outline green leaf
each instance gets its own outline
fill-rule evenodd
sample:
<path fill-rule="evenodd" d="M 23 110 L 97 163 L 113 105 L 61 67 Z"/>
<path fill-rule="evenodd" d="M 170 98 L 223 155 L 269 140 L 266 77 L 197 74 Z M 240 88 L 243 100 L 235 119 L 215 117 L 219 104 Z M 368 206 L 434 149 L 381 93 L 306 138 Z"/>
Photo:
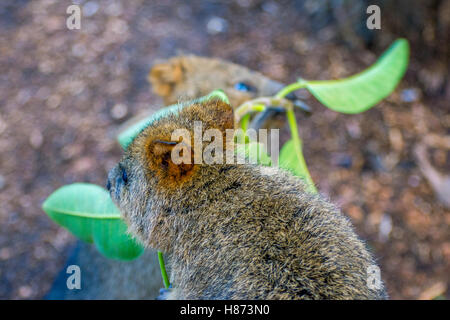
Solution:
<path fill-rule="evenodd" d="M 94 243 L 98 250 L 108 258 L 124 260 L 131 260 L 136 258 L 145 250 L 132 238 L 126 232 L 127 228 L 125 224 L 121 219 L 119 211 L 112 201 L 108 192 L 104 189 L 96 185 L 84 183 L 76 183 L 69 185 L 63 186 L 52 193 L 46 200 L 43 205 L 43 209 L 49 216 L 54 221 L 67 229 L 80 239 L 90 243 Z"/>
<path fill-rule="evenodd" d="M 250 160 L 250 163 L 260 164 L 264 166 L 271 166 L 271 159 L 266 152 L 263 144 L 256 142 L 252 141 L 244 144 L 237 144 L 236 151 L 237 154 L 242 156 Z"/>
<path fill-rule="evenodd" d="M 128 146 L 141 131 L 154 122 L 171 114 L 176 114 L 183 108 L 192 104 L 206 101 L 212 99 L 217 99 L 229 104 L 229 100 L 224 91 L 220 90 L 214 90 L 209 94 L 203 97 L 189 101 L 165 107 L 157 111 L 150 116 L 140 121 L 126 129 L 118 135 L 118 140 L 123 149 L 126 149 Z"/>
<path fill-rule="evenodd" d="M 409 54 L 409 45 L 407 39 L 398 39 L 387 49 L 377 62 L 367 69 L 360 73 L 344 79 L 323 81 L 315 81 L 299 80 L 322 104 L 333 110 L 343 113 L 354 114 L 366 111 L 386 97 L 391 94 L 403 76 L 408 66 Z"/>
<path fill-rule="evenodd" d="M 295 142 L 292 138 L 284 144 L 280 152 L 279 159 L 279 167 L 286 170 L 290 171 L 293 175 L 299 177 L 305 181 L 309 182 L 309 172 L 307 168 L 303 158 L 299 160 L 299 156 L 297 154 L 295 146 Z"/>

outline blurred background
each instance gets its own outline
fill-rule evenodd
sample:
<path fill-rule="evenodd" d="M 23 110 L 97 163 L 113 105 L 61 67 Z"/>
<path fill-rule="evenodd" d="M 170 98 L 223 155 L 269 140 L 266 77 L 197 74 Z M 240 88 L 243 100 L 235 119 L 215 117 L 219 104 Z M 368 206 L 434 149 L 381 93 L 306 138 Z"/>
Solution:
<path fill-rule="evenodd" d="M 0 299 L 41 299 L 48 291 L 56 275 L 63 267 L 75 238 L 48 218 L 41 208 L 44 199 L 57 188 L 65 184 L 82 181 L 104 185 L 107 172 L 119 158 L 121 150 L 115 139 L 116 128 L 141 110 L 161 108 L 163 102 L 151 90 L 146 78 L 153 63 L 158 59 L 185 53 L 221 58 L 247 66 L 281 82 L 290 83 L 301 77 L 309 79 L 336 79 L 356 73 L 370 65 L 398 37 L 406 37 L 411 43 L 411 62 L 404 79 L 393 94 L 371 110 L 359 115 L 342 115 L 327 109 L 311 98 L 306 100 L 313 110 L 311 117 L 298 117 L 307 163 L 320 191 L 341 207 L 355 225 L 358 234 L 367 242 L 377 256 L 391 299 L 449 299 L 450 260 L 450 84 L 448 80 L 449 58 L 450 1 L 439 0 L 359 1 L 340 0 L 302 1 L 239 0 L 231 1 L 121 1 L 1 0 L 0 5 Z M 68 30 L 66 26 L 66 8 L 77 3 L 82 9 L 81 30 Z M 366 7 L 376 3 L 381 9 L 381 30 L 368 30 Z"/>

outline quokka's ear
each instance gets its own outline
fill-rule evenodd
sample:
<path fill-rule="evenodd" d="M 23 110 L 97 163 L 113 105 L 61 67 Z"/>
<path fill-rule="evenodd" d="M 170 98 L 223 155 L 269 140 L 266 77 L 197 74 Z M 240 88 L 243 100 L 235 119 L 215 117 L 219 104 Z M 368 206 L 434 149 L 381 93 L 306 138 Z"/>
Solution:
<path fill-rule="evenodd" d="M 155 93 L 160 96 L 165 98 L 171 94 L 175 84 L 181 82 L 183 78 L 184 72 L 181 60 L 174 58 L 162 63 L 155 64 L 149 72 L 148 79 L 152 86 Z"/>
<path fill-rule="evenodd" d="M 179 185 L 187 179 L 193 174 L 195 168 L 193 151 L 189 143 L 181 142 L 177 142 L 156 139 L 150 142 L 149 142 L 146 148 L 147 150 L 147 161 L 152 173 L 157 175 L 160 181 L 164 183 L 166 187 L 171 186 L 175 187 Z"/>

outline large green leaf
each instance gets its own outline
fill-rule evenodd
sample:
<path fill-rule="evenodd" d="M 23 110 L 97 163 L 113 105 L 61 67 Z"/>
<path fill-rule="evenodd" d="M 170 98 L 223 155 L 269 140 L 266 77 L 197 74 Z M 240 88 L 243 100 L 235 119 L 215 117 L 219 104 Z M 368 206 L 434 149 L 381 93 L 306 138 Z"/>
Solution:
<path fill-rule="evenodd" d="M 353 114 L 363 112 L 375 105 L 390 94 L 395 88 L 403 76 L 408 66 L 409 54 L 409 45 L 407 39 L 398 39 L 387 49 L 377 62 L 367 69 L 360 73 L 344 79 L 321 81 L 314 81 L 300 80 L 311 93 L 323 104 L 329 108 L 339 112 Z"/>
<path fill-rule="evenodd" d="M 96 185 L 84 183 L 77 183 L 61 187 L 50 195 L 43 204 L 43 209 L 49 216 L 53 220 L 67 229 L 80 239 L 90 243 L 94 243 L 98 250 L 104 255 L 109 258 L 124 260 L 131 260 L 136 258 L 143 252 L 143 248 L 132 238 L 126 233 L 127 227 L 121 219 L 119 211 L 112 201 L 108 192 L 104 189 Z"/>
<path fill-rule="evenodd" d="M 163 118 L 170 114 L 174 114 L 178 113 L 181 109 L 194 103 L 202 102 L 211 99 L 218 99 L 225 102 L 229 104 L 229 100 L 225 93 L 221 90 L 214 90 L 209 94 L 203 97 L 194 100 L 181 103 L 165 107 L 157 111 L 150 116 L 140 121 L 126 129 L 118 135 L 118 140 L 123 149 L 126 149 L 136 136 L 146 127 L 159 119 Z"/>

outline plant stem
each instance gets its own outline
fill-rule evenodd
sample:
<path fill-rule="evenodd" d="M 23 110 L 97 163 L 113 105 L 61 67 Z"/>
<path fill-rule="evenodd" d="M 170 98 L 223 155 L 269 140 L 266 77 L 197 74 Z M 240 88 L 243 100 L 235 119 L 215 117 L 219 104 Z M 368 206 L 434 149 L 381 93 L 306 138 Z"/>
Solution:
<path fill-rule="evenodd" d="M 296 152 L 300 165 L 303 177 L 304 177 L 308 185 L 309 190 L 313 193 L 317 193 L 317 190 L 312 179 L 308 169 L 303 155 L 302 148 L 302 141 L 299 136 L 295 114 L 293 110 L 287 110 L 287 117 L 290 128 L 291 134 L 292 139 L 294 143 Z M 305 87 L 306 86 L 305 82 L 301 81 L 296 82 L 285 87 L 279 92 L 274 96 L 278 98 L 283 98 L 291 92 Z"/>
<path fill-rule="evenodd" d="M 243 118 L 247 115 L 252 112 L 259 112 L 264 111 L 266 107 L 265 106 L 264 104 L 260 103 L 259 99 L 255 99 L 246 102 L 241 105 L 234 111 L 236 124 L 237 124 L 241 123 Z"/>
<path fill-rule="evenodd" d="M 250 112 L 260 112 L 266 109 L 264 104 L 276 103 L 274 104 L 279 104 L 283 101 L 274 101 L 277 99 L 284 99 L 286 104 L 285 96 L 292 92 L 306 87 L 306 81 L 299 79 L 298 81 L 285 87 L 272 98 L 268 97 L 257 98 L 246 102 L 239 106 L 235 111 L 235 119 L 237 123 L 239 123 L 244 132 L 245 132 L 248 127 L 250 116 Z M 291 132 L 291 135 L 295 148 L 296 155 L 301 169 L 301 175 L 307 183 L 309 192 L 318 193 L 308 169 L 302 151 L 302 141 L 299 136 L 295 114 L 292 105 L 288 104 L 283 106 L 285 108 Z M 245 133 L 240 139 L 241 143 L 245 140 Z"/>
<path fill-rule="evenodd" d="M 241 120 L 241 129 L 245 132 L 248 128 L 250 117 L 250 113 L 249 113 L 244 116 L 243 117 Z"/>
<path fill-rule="evenodd" d="M 291 132 L 292 139 L 294 143 L 297 156 L 299 161 L 302 174 L 306 181 L 307 182 L 309 191 L 313 193 L 317 193 L 317 190 L 311 177 L 304 158 L 302 150 L 302 141 L 298 134 L 298 130 L 294 110 L 287 110 L 287 117 Z"/>
<path fill-rule="evenodd" d="M 241 125 L 242 133 L 243 131 L 242 135 L 238 136 L 238 142 L 242 144 L 245 144 L 246 138 L 246 131 L 248 128 L 248 127 L 250 120 L 250 113 L 247 113 L 242 117 L 240 127 Z"/>
<path fill-rule="evenodd" d="M 162 277 L 165 288 L 168 289 L 170 286 L 170 284 L 166 270 L 164 260 L 163 255 L 164 254 L 160 251 L 157 252 Z"/>
<path fill-rule="evenodd" d="M 306 87 L 306 82 L 301 80 L 298 80 L 300 81 L 291 84 L 285 87 L 274 96 L 278 98 L 283 98 L 287 95 L 292 92 L 303 88 Z"/>

